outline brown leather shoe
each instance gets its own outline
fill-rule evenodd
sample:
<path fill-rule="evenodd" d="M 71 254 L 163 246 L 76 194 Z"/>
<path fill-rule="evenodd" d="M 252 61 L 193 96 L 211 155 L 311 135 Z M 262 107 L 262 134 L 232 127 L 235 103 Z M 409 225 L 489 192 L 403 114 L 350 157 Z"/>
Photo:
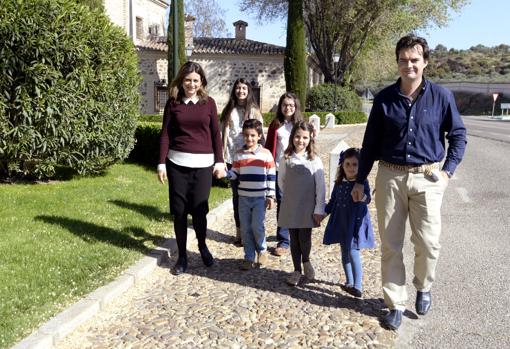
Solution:
<path fill-rule="evenodd" d="M 274 256 L 275 255 L 276 256 L 282 256 L 286 254 L 287 254 L 289 249 L 288 248 L 278 247 L 273 251 Z"/>

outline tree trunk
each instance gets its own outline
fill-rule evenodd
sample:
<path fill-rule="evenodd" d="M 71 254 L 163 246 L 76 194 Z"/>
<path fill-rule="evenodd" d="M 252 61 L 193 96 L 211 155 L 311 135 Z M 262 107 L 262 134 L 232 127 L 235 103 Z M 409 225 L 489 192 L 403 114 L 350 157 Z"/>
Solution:
<path fill-rule="evenodd" d="M 303 0 L 289 0 L 287 34 L 287 38 L 284 62 L 285 78 L 287 91 L 292 91 L 297 95 L 304 111 L 306 103 L 307 71 L 306 59 L 305 38 L 305 27 L 303 15 Z"/>

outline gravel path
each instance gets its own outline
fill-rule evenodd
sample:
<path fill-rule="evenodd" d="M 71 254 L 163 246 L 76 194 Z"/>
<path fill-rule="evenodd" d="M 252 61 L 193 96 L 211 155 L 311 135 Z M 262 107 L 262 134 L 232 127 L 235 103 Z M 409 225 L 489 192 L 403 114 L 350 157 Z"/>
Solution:
<path fill-rule="evenodd" d="M 284 280 L 293 267 L 290 255 L 279 258 L 271 255 L 267 268 L 243 272 L 238 269 L 244 252 L 231 243 L 235 234 L 231 212 L 211 228 L 207 244 L 218 262 L 211 268 L 203 267 L 194 238 L 188 242 L 189 256 L 188 273 L 177 277 L 169 274 L 169 267 L 175 262 L 175 258 L 152 273 L 144 281 L 134 286 L 121 297 L 110 303 L 104 311 L 82 325 L 58 344 L 57 348 L 290 348 L 383 348 L 394 347 L 396 333 L 381 329 L 379 321 L 384 306 L 381 298 L 380 281 L 380 249 L 363 250 L 364 278 L 364 299 L 356 299 L 343 292 L 338 285 L 343 279 L 338 245 L 328 246 L 322 245 L 323 230 L 326 225 L 326 219 L 320 228 L 314 230 L 311 261 L 316 270 L 316 281 L 293 288 L 287 285 Z M 346 143 L 359 147 L 364 130 L 364 124 L 323 130 L 319 137 L 318 144 L 324 164 L 328 165 L 328 153 L 339 141 L 338 134 L 347 134 Z M 266 227 L 269 248 L 275 246 L 275 210 L 267 212 Z M 376 227 L 374 207 L 371 203 L 370 210 Z"/>

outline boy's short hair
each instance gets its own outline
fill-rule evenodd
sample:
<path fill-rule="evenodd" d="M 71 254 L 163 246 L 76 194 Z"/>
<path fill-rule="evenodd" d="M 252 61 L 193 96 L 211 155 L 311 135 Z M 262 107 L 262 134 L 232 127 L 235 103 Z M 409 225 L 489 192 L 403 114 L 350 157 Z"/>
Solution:
<path fill-rule="evenodd" d="M 247 119 L 243 124 L 242 128 L 243 134 L 246 129 L 255 129 L 257 132 L 260 137 L 263 133 L 262 124 L 259 120 L 255 119 Z"/>

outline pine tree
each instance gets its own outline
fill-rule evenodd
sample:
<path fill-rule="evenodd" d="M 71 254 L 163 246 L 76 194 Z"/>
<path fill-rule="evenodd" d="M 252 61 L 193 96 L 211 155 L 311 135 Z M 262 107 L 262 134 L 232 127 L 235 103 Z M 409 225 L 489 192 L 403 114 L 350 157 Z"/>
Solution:
<path fill-rule="evenodd" d="M 306 92 L 307 85 L 306 78 L 306 62 L 305 39 L 305 25 L 303 15 L 303 0 L 289 0 L 288 14 L 287 37 L 284 64 L 286 87 L 287 91 L 292 91 L 297 95 L 303 107 L 305 106 Z"/>

